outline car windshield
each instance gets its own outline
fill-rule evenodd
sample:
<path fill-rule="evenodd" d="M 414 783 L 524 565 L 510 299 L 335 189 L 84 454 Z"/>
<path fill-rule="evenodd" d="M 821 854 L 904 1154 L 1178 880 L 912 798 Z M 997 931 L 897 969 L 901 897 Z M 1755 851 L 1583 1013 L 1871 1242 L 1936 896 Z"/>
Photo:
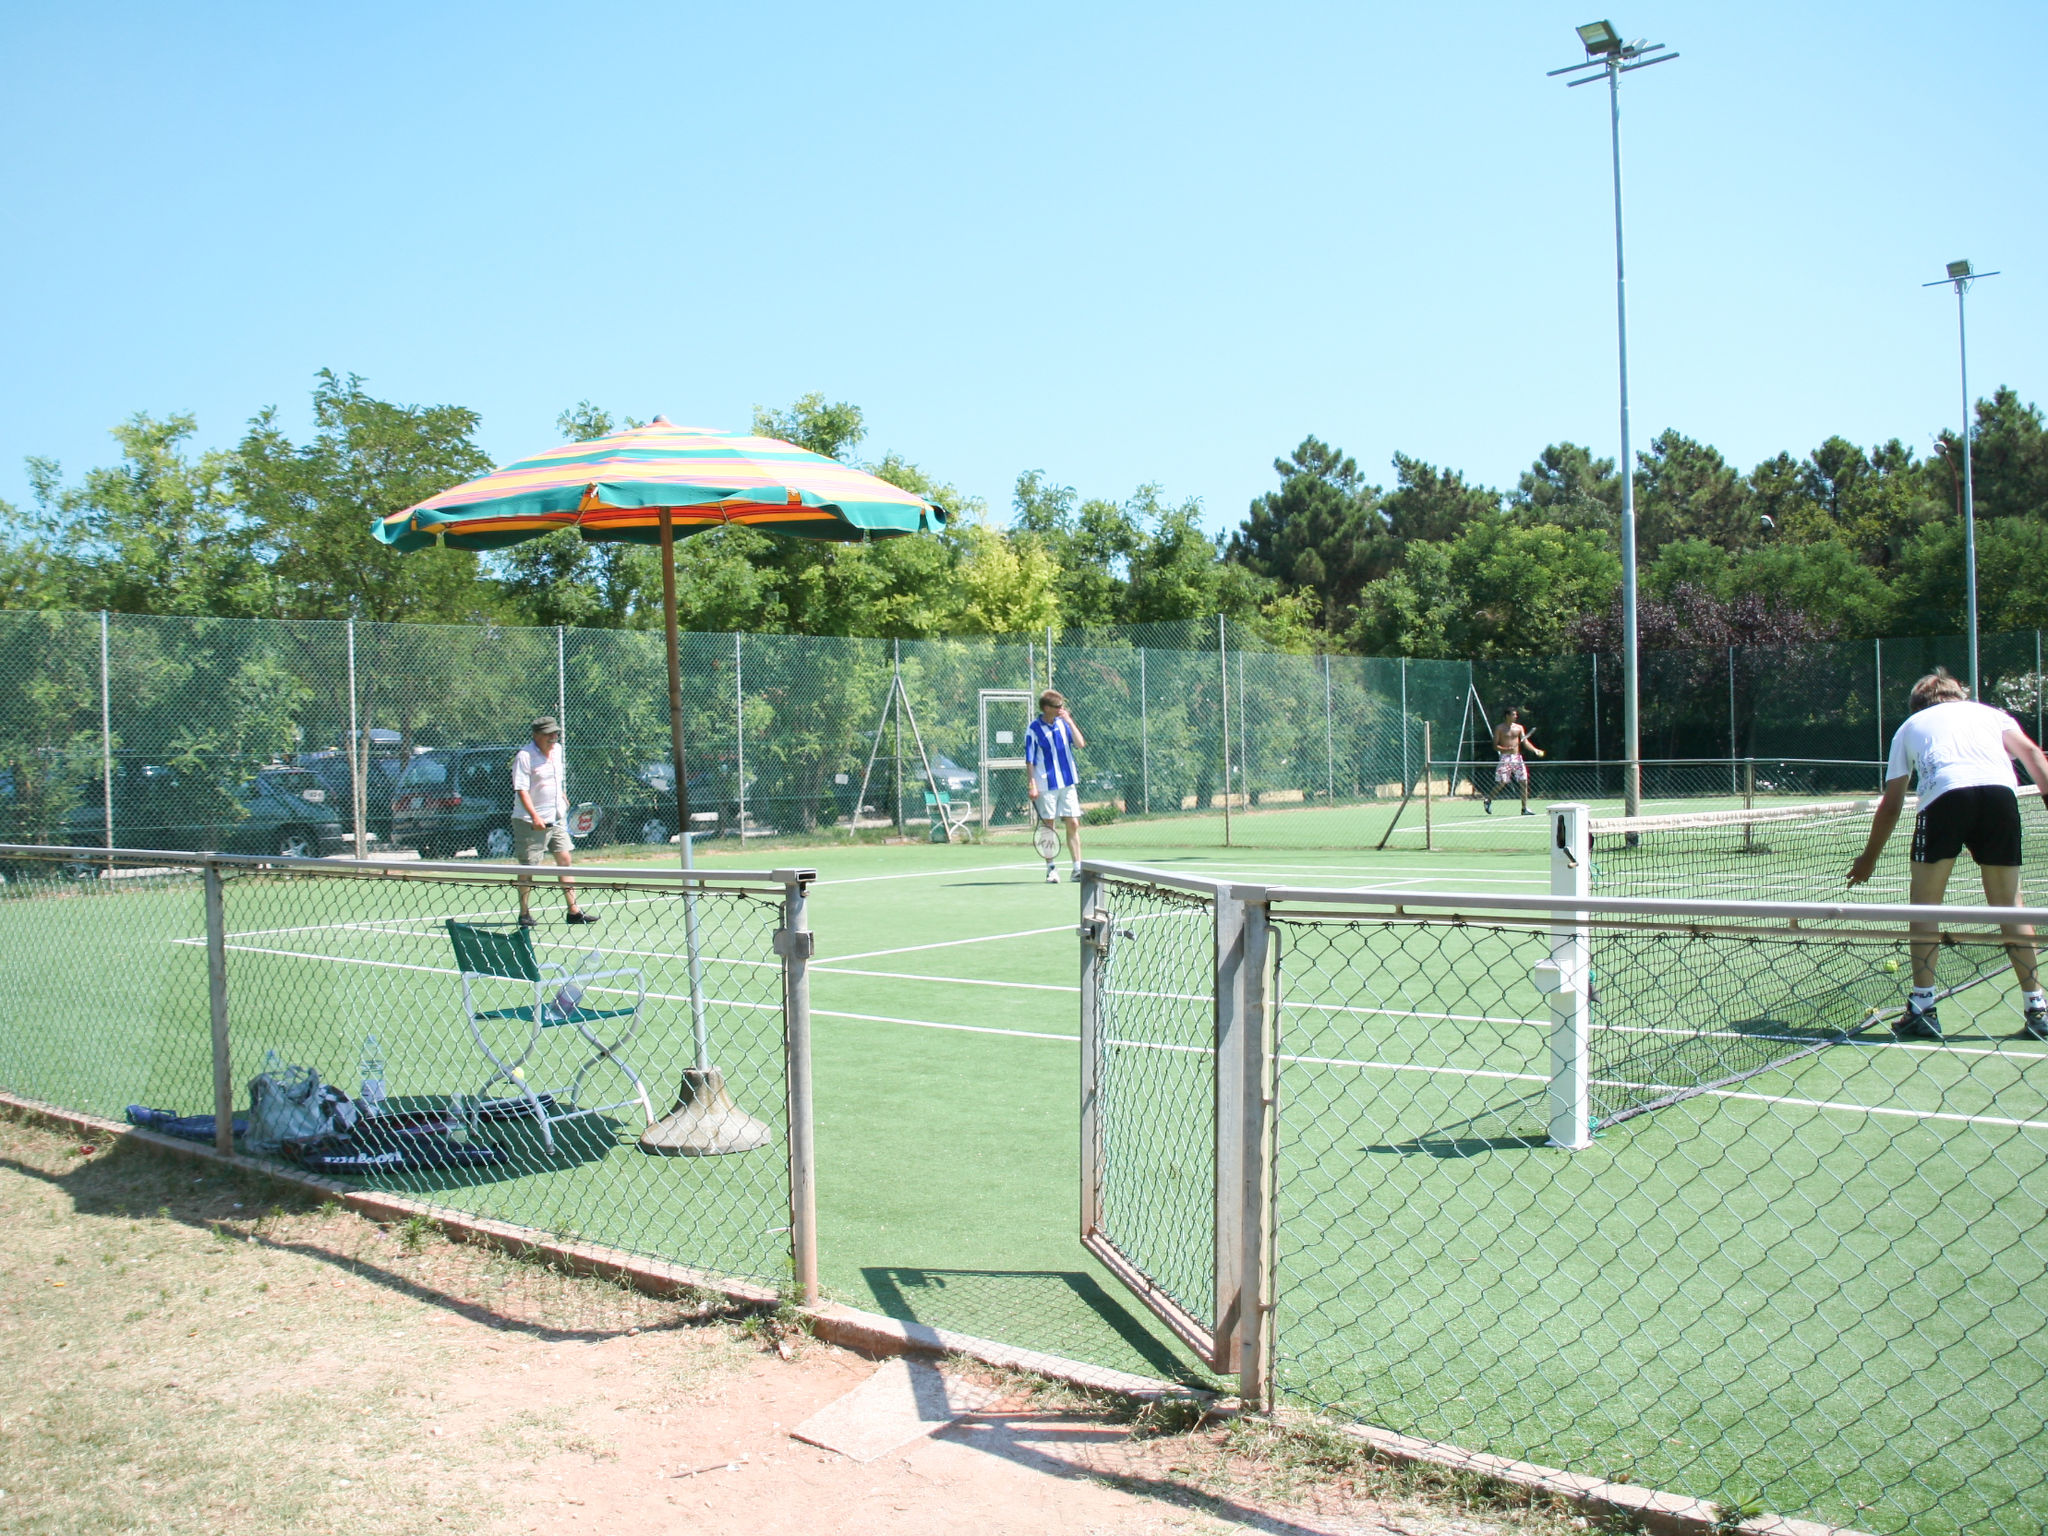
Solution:
<path fill-rule="evenodd" d="M 445 784 L 449 776 L 449 765 L 446 759 L 431 755 L 416 758 L 406 766 L 400 782 L 406 786 L 433 786 Z"/>

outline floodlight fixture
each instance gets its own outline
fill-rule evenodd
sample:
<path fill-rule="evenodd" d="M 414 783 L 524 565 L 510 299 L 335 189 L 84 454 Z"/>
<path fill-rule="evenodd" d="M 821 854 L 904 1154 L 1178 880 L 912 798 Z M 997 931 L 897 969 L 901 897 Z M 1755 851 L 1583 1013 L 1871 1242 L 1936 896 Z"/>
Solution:
<path fill-rule="evenodd" d="M 1576 31 L 1589 57 L 1602 56 L 1618 52 L 1623 45 L 1620 35 L 1609 21 L 1603 20 L 1578 26 Z"/>
<path fill-rule="evenodd" d="M 1566 86 L 1575 87 L 1604 77 L 1609 82 L 1613 173 L 1620 423 L 1621 541 L 1623 577 L 1624 805 L 1626 815 L 1639 815 L 1641 805 L 1637 543 L 1630 430 L 1626 327 L 1627 321 L 1619 112 L 1619 82 L 1621 74 L 1679 57 L 1660 43 L 1626 42 L 1611 22 L 1602 20 L 1575 29 L 1588 57 L 1583 62 L 1547 72 L 1549 76 L 1576 75 Z"/>
<path fill-rule="evenodd" d="M 1963 426 L 1961 462 L 1961 493 L 1965 546 L 1966 625 L 1967 629 L 1971 698 L 1979 698 L 1979 629 L 1973 483 L 1972 477 L 1973 413 L 1967 374 L 1967 343 L 1964 295 L 1979 278 L 2001 275 L 1997 270 L 1977 273 L 1967 258 L 1947 262 L 1945 278 L 1922 284 L 1926 287 L 1953 286 L 1957 299 Z"/>

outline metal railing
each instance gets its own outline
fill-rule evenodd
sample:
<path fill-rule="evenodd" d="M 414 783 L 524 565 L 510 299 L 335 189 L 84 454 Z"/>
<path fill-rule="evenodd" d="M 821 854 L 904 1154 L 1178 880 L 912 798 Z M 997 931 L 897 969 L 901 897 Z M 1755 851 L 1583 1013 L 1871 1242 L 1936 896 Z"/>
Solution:
<path fill-rule="evenodd" d="M 1094 862 L 1083 865 L 1083 1239 L 1216 1370 L 1237 1372 L 1242 1395 L 1558 1469 L 1878 1531 L 2037 1531 L 2048 1517 L 2048 1451 L 2039 1426 L 2048 1391 L 2047 1043 L 2017 1037 L 2005 948 L 2046 910 L 1353 890 L 1256 885 Z M 1895 1039 L 1914 924 L 1940 927 L 1946 1040 Z"/>
<path fill-rule="evenodd" d="M 558 871 L 457 863 L 276 858 L 0 844 L 0 1088 L 34 1101 L 161 1129 L 408 1195 L 432 1208 L 494 1220 L 818 1297 L 812 1138 L 807 869 L 748 872 L 576 868 L 571 898 Z M 573 899 L 596 923 L 569 926 L 562 914 Z"/>

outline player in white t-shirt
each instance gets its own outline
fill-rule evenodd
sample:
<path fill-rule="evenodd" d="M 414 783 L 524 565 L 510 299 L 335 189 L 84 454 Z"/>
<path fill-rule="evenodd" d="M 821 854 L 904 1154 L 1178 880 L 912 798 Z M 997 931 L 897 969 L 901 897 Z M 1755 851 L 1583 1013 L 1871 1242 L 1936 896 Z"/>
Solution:
<path fill-rule="evenodd" d="M 1958 856 L 1966 847 L 1980 870 L 1986 904 L 1999 908 L 2021 905 L 2022 828 L 2012 761 L 2019 760 L 2037 786 L 2048 786 L 2048 758 L 2007 713 L 1969 700 L 1964 685 L 1939 667 L 1916 683 L 1911 694 L 1912 713 L 1893 738 L 1884 793 L 1874 814 L 1867 845 L 1847 875 L 1851 887 L 1869 879 L 1901 813 L 1910 777 L 1919 774 L 1919 806 L 1911 852 L 1909 899 L 1913 905 L 1940 905 Z M 1892 1027 L 1900 1039 L 1942 1039 L 1936 1008 L 1935 960 L 1939 945 L 1936 924 L 1912 924 L 1912 984 L 1905 1013 Z M 2048 1041 L 2048 1000 L 2040 989 L 2033 928 L 2006 924 L 2001 930 L 2022 994 L 2024 1036 Z"/>

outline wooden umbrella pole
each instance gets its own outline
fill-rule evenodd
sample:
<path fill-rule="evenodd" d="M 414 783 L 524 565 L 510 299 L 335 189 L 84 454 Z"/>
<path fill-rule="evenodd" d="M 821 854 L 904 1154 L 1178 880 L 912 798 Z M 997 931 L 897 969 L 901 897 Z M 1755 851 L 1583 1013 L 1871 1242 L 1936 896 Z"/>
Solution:
<path fill-rule="evenodd" d="M 693 867 L 692 829 L 685 764 L 672 510 L 660 508 L 660 549 L 663 586 L 663 609 L 673 773 L 677 803 L 681 860 L 685 870 Z M 686 892 L 684 899 L 686 939 L 695 1058 L 698 1069 L 707 1070 L 711 1065 L 702 983 L 695 894 Z"/>
<path fill-rule="evenodd" d="M 672 510 L 664 506 L 659 512 L 661 574 L 663 586 L 663 614 L 673 774 L 684 865 L 691 866 L 689 834 L 691 830 L 685 760 Z"/>

